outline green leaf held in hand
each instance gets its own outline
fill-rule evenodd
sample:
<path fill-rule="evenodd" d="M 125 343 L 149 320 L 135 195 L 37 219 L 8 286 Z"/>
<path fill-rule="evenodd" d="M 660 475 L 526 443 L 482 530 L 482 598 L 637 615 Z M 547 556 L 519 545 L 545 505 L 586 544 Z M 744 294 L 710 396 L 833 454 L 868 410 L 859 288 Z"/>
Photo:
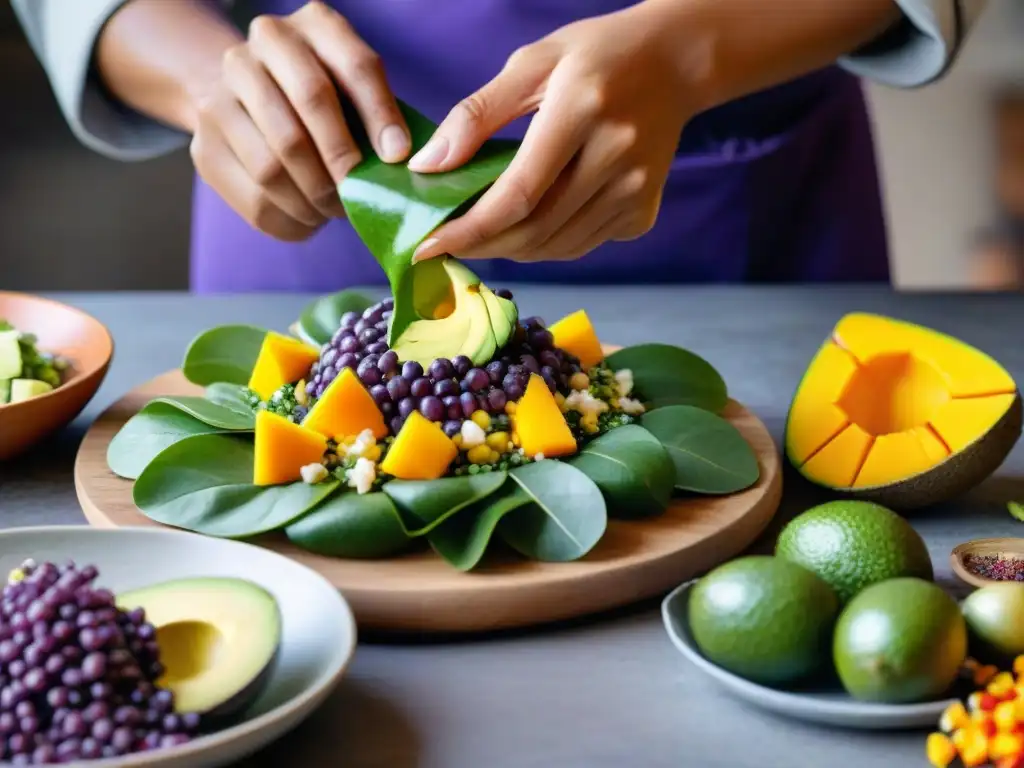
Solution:
<path fill-rule="evenodd" d="M 265 337 L 268 331 L 262 328 L 246 325 L 227 325 L 213 328 L 198 335 L 191 343 L 186 351 L 182 367 L 185 377 L 194 384 L 205 386 L 218 382 L 247 385 Z"/>
<path fill-rule="evenodd" d="M 756 483 L 761 473 L 754 450 L 733 425 L 721 417 L 701 408 L 685 405 L 673 405 L 643 414 L 641 425 L 657 438 L 667 450 L 675 465 L 675 488 L 682 490 L 712 495 L 724 495 L 745 489 Z"/>
<path fill-rule="evenodd" d="M 506 472 L 491 472 L 482 474 L 443 478 L 429 481 L 416 481 L 394 480 L 384 484 L 382 489 L 396 505 L 410 536 L 417 537 L 428 533 L 445 520 L 498 490 L 507 480 Z"/>
<path fill-rule="evenodd" d="M 496 180 L 509 164 L 519 146 L 518 142 L 494 139 L 487 141 L 471 160 L 455 170 L 439 173 L 421 174 L 410 171 L 405 163 L 386 164 L 376 156 L 357 117 L 350 122 L 364 156 L 363 161 L 347 174 L 339 187 L 339 194 L 349 222 L 387 275 L 395 302 L 388 339 L 392 343 L 414 321 L 421 319 L 414 306 L 411 277 L 413 252 L 431 233 L 458 211 L 463 209 Z M 399 103 L 412 135 L 411 156 L 425 145 L 438 126 L 404 103 Z"/>
<path fill-rule="evenodd" d="M 1010 515 L 1020 521 L 1024 521 L 1024 504 L 1012 501 L 1009 501 L 1007 505 Z"/>
<path fill-rule="evenodd" d="M 252 484 L 254 453 L 253 442 L 234 434 L 199 434 L 174 443 L 154 458 L 136 480 L 133 491 L 133 500 L 142 513 L 156 522 L 215 537 L 234 538 L 250 537 L 285 527 L 321 502 L 338 487 L 338 481 L 332 480 L 312 485 L 301 482 L 272 486 L 256 486 Z"/>
<path fill-rule="evenodd" d="M 464 571 L 470 571 L 480 563 L 501 520 L 510 512 L 533 501 L 516 483 L 509 483 L 496 493 L 485 498 L 458 514 L 448 517 L 425 536 L 435 552 L 455 568 Z"/>
<path fill-rule="evenodd" d="M 651 516 L 663 512 L 670 502 L 675 482 L 675 465 L 667 450 L 653 434 L 638 425 L 628 424 L 612 430 L 584 445 L 581 452 L 565 462 L 584 472 L 601 490 L 606 500 L 609 517 L 634 518 Z"/>
<path fill-rule="evenodd" d="M 350 311 L 361 313 L 373 304 L 372 299 L 354 290 L 344 290 L 318 298 L 307 305 L 302 312 L 295 328 L 297 335 L 304 341 L 313 346 L 320 347 L 329 342 L 335 332 L 340 328 L 342 315 Z"/>
<path fill-rule="evenodd" d="M 705 359 L 687 350 L 675 346 L 656 343 L 649 343 L 624 348 L 613 353 L 606 358 L 606 363 L 613 371 L 628 369 L 632 372 L 635 392 L 633 396 L 641 398 L 648 410 L 679 404 L 696 406 L 715 413 L 721 413 L 728 401 L 727 387 L 720 373 Z"/>
<path fill-rule="evenodd" d="M 250 403 L 251 392 L 245 384 L 232 384 L 224 382 L 215 382 L 205 388 L 203 397 L 212 402 L 240 413 L 253 413 L 253 409 Z"/>
<path fill-rule="evenodd" d="M 290 541 L 307 551 L 326 556 L 355 559 L 373 559 L 390 557 L 407 550 L 412 542 L 391 499 L 384 492 L 374 492 L 361 495 L 351 491 L 343 491 L 336 494 L 288 526 L 285 532 Z"/>
<path fill-rule="evenodd" d="M 255 427 L 255 413 L 249 408 L 242 410 L 227 406 L 210 400 L 205 397 L 191 396 L 163 396 L 152 399 L 151 403 L 162 403 L 177 409 L 208 425 L 226 431 L 252 431 Z"/>
<path fill-rule="evenodd" d="M 232 431 L 200 421 L 174 405 L 159 401 L 151 401 L 121 427 L 108 446 L 107 463 L 111 471 L 123 478 L 136 479 L 153 459 L 168 447 L 182 440 L 197 435 L 222 433 Z"/>
<path fill-rule="evenodd" d="M 530 503 L 515 508 L 501 520 L 497 528 L 504 541 L 525 557 L 542 561 L 561 562 L 576 560 L 587 554 L 605 534 L 608 518 L 605 500 L 598 486 L 582 471 L 558 460 L 543 460 L 513 470 L 509 475 L 530 499 Z"/>

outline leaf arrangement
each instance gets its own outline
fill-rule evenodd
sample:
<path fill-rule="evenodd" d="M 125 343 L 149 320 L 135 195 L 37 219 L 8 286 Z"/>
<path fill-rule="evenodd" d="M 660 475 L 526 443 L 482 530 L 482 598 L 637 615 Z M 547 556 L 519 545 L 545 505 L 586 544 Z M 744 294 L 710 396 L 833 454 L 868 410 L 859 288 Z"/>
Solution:
<path fill-rule="evenodd" d="M 606 532 L 609 519 L 641 520 L 660 515 L 679 494 L 725 495 L 747 489 L 760 478 L 756 455 L 740 433 L 720 415 L 728 399 L 724 380 L 708 362 L 689 351 L 662 344 L 641 344 L 612 353 L 604 362 L 611 370 L 631 370 L 636 394 L 648 408 L 638 423 L 619 426 L 586 442 L 578 453 L 563 460 L 548 459 L 501 471 L 449 477 L 428 481 L 388 480 L 378 490 L 361 495 L 332 478 L 317 484 L 252 485 L 255 413 L 247 382 L 267 329 L 230 324 L 201 333 L 188 348 L 181 370 L 192 383 L 205 387 L 202 396 L 155 397 L 123 426 L 108 447 L 108 465 L 115 474 L 134 481 L 133 500 L 144 515 L 160 523 L 216 537 L 246 538 L 277 531 L 301 548 L 326 556 L 363 559 L 388 558 L 426 546 L 458 570 L 475 569 L 495 542 L 527 559 L 564 563 L 587 555 Z M 356 292 L 345 291 L 318 299 L 305 308 L 292 331 L 315 346 L 329 341 L 344 312 L 366 309 L 370 301 Z"/>

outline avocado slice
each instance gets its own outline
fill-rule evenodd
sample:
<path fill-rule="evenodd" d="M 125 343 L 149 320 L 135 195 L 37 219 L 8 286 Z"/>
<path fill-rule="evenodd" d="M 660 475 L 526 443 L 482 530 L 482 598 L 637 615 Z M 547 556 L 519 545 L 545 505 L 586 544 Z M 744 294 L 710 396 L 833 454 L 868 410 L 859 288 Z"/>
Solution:
<path fill-rule="evenodd" d="M 11 380 L 7 379 L 0 379 L 0 405 L 7 404 L 10 402 L 11 388 Z"/>
<path fill-rule="evenodd" d="M 15 403 L 30 399 L 46 393 L 52 391 L 53 387 L 49 383 L 35 379 L 29 379 L 15 378 L 10 383 L 10 402 Z"/>
<path fill-rule="evenodd" d="M 414 270 L 413 299 L 421 319 L 411 322 L 391 346 L 401 361 L 413 360 L 426 367 L 435 359 L 465 355 L 478 365 L 489 361 L 498 349 L 506 343 L 515 331 L 515 322 L 510 322 L 508 304 L 515 313 L 515 304 L 493 294 L 472 271 L 453 258 L 445 257 L 428 267 L 429 262 L 422 264 L 423 271 Z M 432 304 L 453 301 L 454 309 L 446 316 L 432 320 Z"/>
<path fill-rule="evenodd" d="M 0 331 L 0 379 L 14 379 L 22 375 L 23 367 L 23 358 L 19 341 L 20 333 L 15 330 Z"/>
<path fill-rule="evenodd" d="M 122 594 L 116 600 L 122 610 L 144 609 L 147 619 L 155 628 L 165 674 L 156 682 L 174 693 L 176 711 L 197 713 L 208 719 L 229 717 L 247 708 L 264 689 L 277 658 L 282 632 L 280 612 L 275 598 L 260 586 L 243 579 L 210 577 L 168 581 Z"/>

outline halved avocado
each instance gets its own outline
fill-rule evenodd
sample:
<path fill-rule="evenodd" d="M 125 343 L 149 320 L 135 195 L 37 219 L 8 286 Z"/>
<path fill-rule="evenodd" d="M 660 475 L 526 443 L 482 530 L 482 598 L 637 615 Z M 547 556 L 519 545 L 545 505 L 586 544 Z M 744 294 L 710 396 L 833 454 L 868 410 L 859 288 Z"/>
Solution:
<path fill-rule="evenodd" d="M 29 379 L 17 378 L 10 381 L 9 398 L 10 403 L 15 403 L 30 399 L 49 392 L 53 390 L 53 386 L 46 382 L 35 379 Z"/>
<path fill-rule="evenodd" d="M 276 660 L 281 641 L 282 627 L 277 602 L 270 593 L 253 583 L 243 579 L 210 577 L 168 581 L 119 595 L 116 603 L 124 610 L 143 608 L 148 622 L 154 626 L 165 672 L 157 684 L 174 692 L 176 711 L 197 713 L 208 719 L 229 717 L 246 709 L 264 689 Z"/>
<path fill-rule="evenodd" d="M 515 322 L 509 322 L 510 312 L 516 312 L 514 303 L 493 294 L 472 271 L 453 258 L 444 258 L 423 263 L 413 273 L 413 299 L 417 313 L 422 319 L 412 322 L 390 345 L 401 361 L 415 361 L 426 367 L 435 359 L 465 355 L 478 365 L 489 361 L 500 347 L 505 345 L 515 331 Z M 449 303 L 452 307 L 450 313 L 436 311 Z"/>
<path fill-rule="evenodd" d="M 801 381 L 788 414 L 785 433 L 786 458 L 807 478 L 818 485 L 898 509 L 913 509 L 948 500 L 972 488 L 991 474 L 1005 459 L 1022 433 L 1022 402 L 1015 382 L 1002 366 L 986 354 L 945 334 L 906 322 L 875 315 L 856 313 L 843 317 L 818 352 Z"/>
<path fill-rule="evenodd" d="M 0 379 L 14 379 L 20 377 L 23 372 L 23 358 L 19 341 L 20 335 L 17 330 L 0 331 Z"/>

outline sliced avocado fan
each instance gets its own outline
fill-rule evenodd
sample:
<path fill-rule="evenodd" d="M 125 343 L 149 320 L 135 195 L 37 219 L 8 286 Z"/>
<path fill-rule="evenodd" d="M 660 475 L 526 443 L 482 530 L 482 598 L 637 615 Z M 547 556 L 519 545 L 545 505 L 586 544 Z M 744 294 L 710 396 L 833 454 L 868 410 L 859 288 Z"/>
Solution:
<path fill-rule="evenodd" d="M 515 155 L 520 142 L 494 139 L 487 142 L 468 163 L 450 172 L 422 174 L 409 170 L 405 163 L 386 164 L 375 154 L 357 115 L 346 104 L 346 116 L 363 153 L 363 159 L 339 185 L 338 192 L 350 223 L 387 275 L 394 298 L 394 309 L 389 328 L 388 343 L 394 348 L 410 325 L 431 316 L 417 310 L 413 282 L 420 283 L 419 292 L 426 290 L 421 279 L 412 277 L 428 263 L 413 265 L 411 259 L 416 248 L 437 228 L 456 213 L 464 209 L 499 177 Z M 425 145 L 438 126 L 404 103 L 398 102 L 411 132 L 412 148 L 409 158 Z M 428 270 L 426 279 L 439 277 L 435 272 Z M 439 282 L 443 288 L 449 281 Z"/>
<path fill-rule="evenodd" d="M 443 257 L 425 262 L 411 272 L 411 294 L 417 316 L 390 345 L 400 359 L 415 361 L 426 367 L 435 359 L 464 355 L 478 365 L 489 361 L 511 338 L 517 326 L 518 312 L 515 303 L 498 296 L 480 282 L 479 278 L 462 263 L 450 257 Z M 436 312 L 437 308 L 451 306 L 450 314 L 441 316 Z"/>

